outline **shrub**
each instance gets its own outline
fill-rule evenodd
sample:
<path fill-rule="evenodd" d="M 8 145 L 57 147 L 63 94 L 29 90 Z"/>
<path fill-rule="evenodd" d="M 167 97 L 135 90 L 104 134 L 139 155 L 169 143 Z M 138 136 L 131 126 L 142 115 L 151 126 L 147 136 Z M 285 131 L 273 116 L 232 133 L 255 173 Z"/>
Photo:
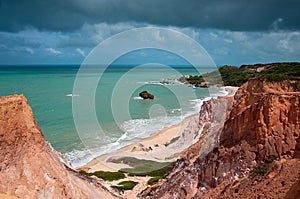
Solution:
<path fill-rule="evenodd" d="M 203 82 L 204 80 L 208 82 L 214 82 L 214 79 L 218 79 L 219 74 L 221 74 L 222 79 L 224 83 L 224 86 L 240 86 L 246 82 L 251 78 L 262 78 L 266 79 L 271 82 L 279 82 L 284 80 L 296 78 L 297 80 L 300 76 L 300 63 L 274 63 L 270 64 L 265 64 L 247 65 L 243 65 L 239 68 L 231 66 L 226 66 L 220 67 L 218 72 L 214 71 L 209 73 L 198 76 L 191 76 L 185 80 L 191 84 L 195 84 Z M 257 72 L 257 68 L 265 66 L 267 69 L 260 72 Z"/>
<path fill-rule="evenodd" d="M 272 164 L 276 158 L 275 156 L 269 156 L 268 158 L 264 160 L 264 162 L 257 164 L 253 171 L 253 174 L 256 176 L 264 176 L 269 172 L 272 167 Z"/>
<path fill-rule="evenodd" d="M 124 168 L 119 170 L 119 172 L 122 172 L 129 173 L 129 176 L 159 176 L 163 175 L 172 168 L 172 163 L 168 162 L 158 162 L 150 160 L 139 159 L 132 157 L 122 157 L 122 158 L 111 160 L 112 162 L 117 163 L 121 163 L 121 162 L 130 166 L 134 168 Z"/>
<path fill-rule="evenodd" d="M 80 170 L 79 173 L 86 176 L 92 176 L 94 174 L 90 173 L 85 172 L 87 171 Z"/>
<path fill-rule="evenodd" d="M 102 178 L 104 180 L 108 181 L 112 181 L 121 179 L 125 178 L 125 174 L 121 172 L 109 172 L 101 171 L 97 171 L 92 174 L 98 177 L 98 178 Z"/>
<path fill-rule="evenodd" d="M 131 181 L 123 181 L 117 184 L 119 185 L 116 186 L 114 185 L 110 187 L 120 190 L 130 190 L 134 188 L 138 183 L 139 182 Z"/>
<path fill-rule="evenodd" d="M 276 157 L 274 156 L 269 156 L 265 161 L 265 163 L 269 164 L 275 161 L 273 160 L 276 160 Z"/>
<path fill-rule="evenodd" d="M 122 171 L 127 171 L 129 176 L 144 176 L 159 177 L 163 178 L 165 174 L 169 172 L 173 167 L 173 166 L 174 165 L 169 163 L 168 165 L 156 170 L 149 170 L 151 165 L 147 165 L 146 167 L 140 166 L 136 167 L 132 169 L 122 169 Z M 145 170 L 146 169 L 148 170 Z"/>
<path fill-rule="evenodd" d="M 148 180 L 147 184 L 150 185 L 156 184 L 158 181 L 162 179 L 160 176 L 155 176 L 157 177 L 153 177 Z"/>
<path fill-rule="evenodd" d="M 254 175 L 257 176 L 263 176 L 269 172 L 269 165 L 265 163 L 259 163 L 261 164 L 257 164 L 253 171 Z"/>
<path fill-rule="evenodd" d="M 82 170 L 78 172 L 82 174 L 82 175 L 91 176 L 93 175 L 104 180 L 108 181 L 112 181 L 116 180 L 123 179 L 125 178 L 125 174 L 121 172 L 111 172 L 101 171 L 97 171 L 92 173 L 88 173 L 84 171 L 83 172 Z"/>

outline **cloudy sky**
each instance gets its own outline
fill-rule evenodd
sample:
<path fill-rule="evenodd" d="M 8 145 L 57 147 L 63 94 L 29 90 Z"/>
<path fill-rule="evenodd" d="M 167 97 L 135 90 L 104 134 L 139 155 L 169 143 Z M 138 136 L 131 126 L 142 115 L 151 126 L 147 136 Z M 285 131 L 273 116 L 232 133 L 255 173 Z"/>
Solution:
<path fill-rule="evenodd" d="M 249 1 L 235 0 L 100 0 L 53 0 L 49 1 L 43 0 L 0 0 L 0 64 L 80 64 L 93 48 L 106 39 L 116 34 L 133 28 L 152 27 L 170 28 L 188 35 L 200 43 L 211 56 L 217 65 L 230 64 L 236 65 L 261 62 L 300 61 L 300 0 L 253 0 Z M 147 56 L 155 56 L 143 52 L 143 60 Z M 123 59 L 122 62 L 133 62 L 129 59 Z"/>

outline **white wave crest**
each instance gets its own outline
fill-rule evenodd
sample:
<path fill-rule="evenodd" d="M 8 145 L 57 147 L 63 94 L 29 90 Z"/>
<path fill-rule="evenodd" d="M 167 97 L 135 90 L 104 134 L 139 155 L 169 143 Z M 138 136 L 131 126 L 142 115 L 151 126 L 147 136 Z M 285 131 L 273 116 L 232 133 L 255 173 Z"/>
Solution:
<path fill-rule="evenodd" d="M 68 94 L 65 96 L 70 97 L 76 97 L 80 95 L 75 94 Z"/>
<path fill-rule="evenodd" d="M 132 98 L 135 100 L 143 100 L 143 98 L 139 96 L 137 96 Z"/>

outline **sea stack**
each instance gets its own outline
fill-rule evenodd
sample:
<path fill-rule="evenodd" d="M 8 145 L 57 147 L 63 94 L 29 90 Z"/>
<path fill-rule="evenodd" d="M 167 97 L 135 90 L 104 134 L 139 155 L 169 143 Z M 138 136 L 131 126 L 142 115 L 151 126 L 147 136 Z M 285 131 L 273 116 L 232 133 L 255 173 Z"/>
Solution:
<path fill-rule="evenodd" d="M 143 91 L 139 93 L 139 96 L 143 98 L 144 99 L 154 99 L 154 95 L 151 94 L 146 91 Z"/>

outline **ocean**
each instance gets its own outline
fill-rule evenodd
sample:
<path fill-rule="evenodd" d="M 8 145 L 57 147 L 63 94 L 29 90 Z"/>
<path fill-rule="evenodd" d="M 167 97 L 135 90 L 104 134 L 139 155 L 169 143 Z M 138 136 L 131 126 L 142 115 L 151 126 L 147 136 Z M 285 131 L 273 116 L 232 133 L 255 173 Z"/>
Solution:
<path fill-rule="evenodd" d="M 215 96 L 226 95 L 224 89 L 193 88 L 192 86 L 180 83 L 177 79 L 184 75 L 199 75 L 198 71 L 189 66 L 176 66 L 172 67 L 152 66 L 135 67 L 131 66 L 111 66 L 103 71 L 99 65 L 95 70 L 85 71 L 85 75 L 77 76 L 79 66 L 36 66 L 0 66 L 0 95 L 24 94 L 33 110 L 34 115 L 47 141 L 58 151 L 75 167 L 83 165 L 98 155 L 112 151 L 138 140 L 166 127 L 177 124 L 185 118 L 198 112 L 203 101 Z M 99 69 L 102 75 L 94 92 L 94 107 L 98 122 L 103 132 L 95 132 L 93 125 L 87 117 L 84 124 L 87 131 L 83 133 L 77 131 L 72 112 L 72 100 L 79 99 L 89 91 L 89 86 L 82 92 L 74 93 L 74 84 L 75 80 L 87 81 L 98 76 Z M 142 100 L 138 93 L 145 90 L 154 95 L 155 100 Z M 203 67 L 201 73 L 211 72 L 211 69 Z"/>

